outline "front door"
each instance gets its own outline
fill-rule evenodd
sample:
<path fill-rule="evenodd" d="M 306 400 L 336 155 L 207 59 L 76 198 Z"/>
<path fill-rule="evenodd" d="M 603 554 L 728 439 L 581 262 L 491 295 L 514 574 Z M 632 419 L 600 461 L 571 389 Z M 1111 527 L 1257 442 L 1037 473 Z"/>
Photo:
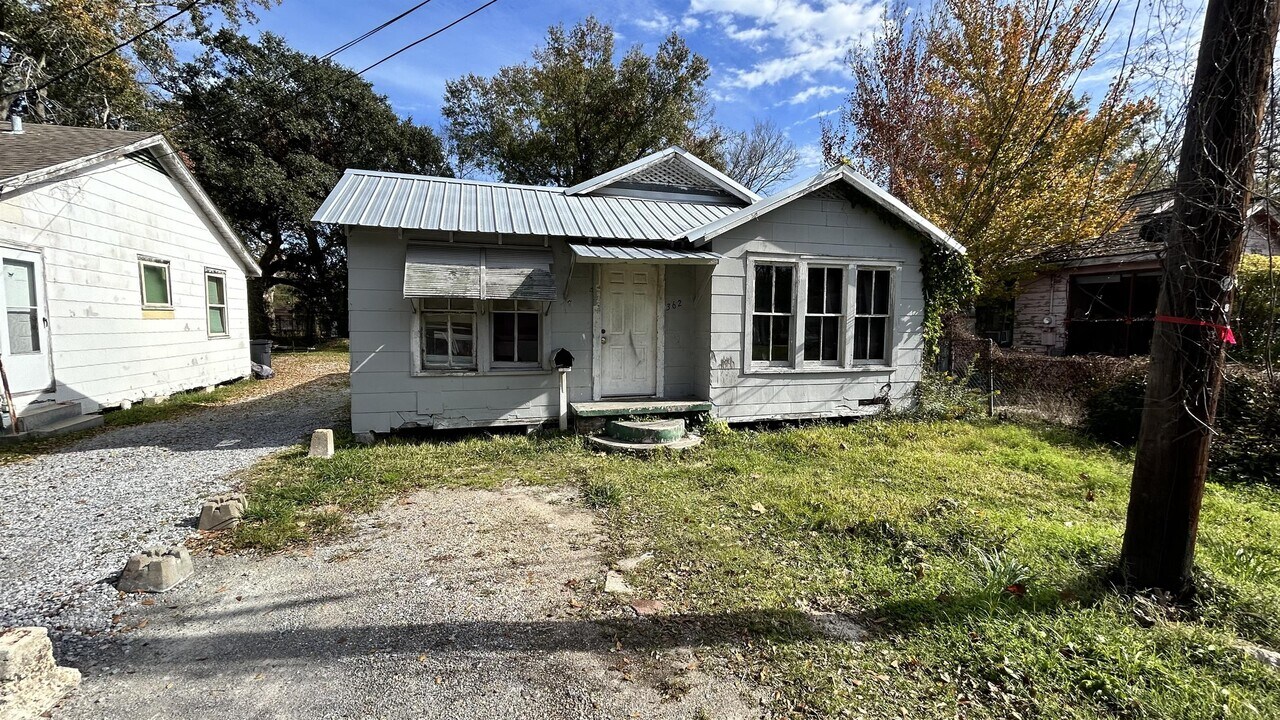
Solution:
<path fill-rule="evenodd" d="M 658 267 L 649 265 L 607 264 L 601 266 L 601 315 L 600 338 L 601 370 L 601 397 L 653 396 L 657 394 L 657 349 Z"/>
<path fill-rule="evenodd" d="M 0 328 L 0 352 L 11 393 L 18 394 L 45 390 L 53 383 L 49 352 L 49 337 L 41 259 L 38 253 L 0 248 L 0 280 L 3 284 L 0 294 L 0 304 L 4 306 L 5 322 Z"/>

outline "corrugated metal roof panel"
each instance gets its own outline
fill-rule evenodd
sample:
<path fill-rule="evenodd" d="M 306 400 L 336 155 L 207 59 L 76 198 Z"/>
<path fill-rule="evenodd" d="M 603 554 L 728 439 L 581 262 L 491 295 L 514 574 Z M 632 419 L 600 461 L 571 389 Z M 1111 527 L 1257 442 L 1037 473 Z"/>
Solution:
<path fill-rule="evenodd" d="M 714 264 L 723 258 L 720 254 L 708 251 L 689 251 L 631 246 L 612 246 L 576 244 L 570 243 L 570 251 L 583 263 L 608 262 L 625 262 L 630 261 L 652 263 L 685 264 Z"/>
<path fill-rule="evenodd" d="M 611 240 L 657 241 L 673 239 L 700 226 L 733 213 L 739 206 L 588 195 L 566 195 L 562 189 L 366 171 L 348 170 L 313 218 L 317 222 L 370 227 L 592 238 Z"/>

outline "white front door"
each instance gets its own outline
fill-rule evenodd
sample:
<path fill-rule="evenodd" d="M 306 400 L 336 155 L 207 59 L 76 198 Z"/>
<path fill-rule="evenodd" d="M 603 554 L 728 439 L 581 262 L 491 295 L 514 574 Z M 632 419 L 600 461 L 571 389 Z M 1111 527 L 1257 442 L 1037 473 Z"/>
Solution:
<path fill-rule="evenodd" d="M 658 308 L 658 267 L 649 265 L 606 264 L 601 266 L 601 319 L 599 343 L 601 362 L 600 391 L 601 397 L 653 396 L 657 394 Z"/>
<path fill-rule="evenodd" d="M 49 335 L 41 258 L 38 253 L 0 248 L 0 268 L 1 276 L 0 303 L 4 308 L 5 322 L 0 328 L 0 352 L 11 393 L 16 394 L 45 390 L 53 383 L 49 352 Z"/>

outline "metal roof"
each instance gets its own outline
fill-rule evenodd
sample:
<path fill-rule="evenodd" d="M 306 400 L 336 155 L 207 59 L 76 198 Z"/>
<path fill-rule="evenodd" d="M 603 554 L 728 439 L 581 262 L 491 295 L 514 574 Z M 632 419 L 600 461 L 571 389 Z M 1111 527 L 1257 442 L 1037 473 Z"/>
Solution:
<path fill-rule="evenodd" d="M 631 246 L 609 246 L 574 244 L 570 243 L 570 251 L 583 263 L 600 262 L 618 262 L 635 261 L 651 263 L 690 264 L 714 264 L 724 257 L 720 254 L 707 251 L 683 251 L 660 248 L 650 248 Z"/>
<path fill-rule="evenodd" d="M 658 201 L 615 196 L 567 195 L 564 189 L 348 169 L 314 216 L 312 221 L 356 226 L 424 230 L 557 236 L 637 241 L 659 241 L 680 237 L 692 230 L 734 213 L 739 206 L 688 202 Z"/>

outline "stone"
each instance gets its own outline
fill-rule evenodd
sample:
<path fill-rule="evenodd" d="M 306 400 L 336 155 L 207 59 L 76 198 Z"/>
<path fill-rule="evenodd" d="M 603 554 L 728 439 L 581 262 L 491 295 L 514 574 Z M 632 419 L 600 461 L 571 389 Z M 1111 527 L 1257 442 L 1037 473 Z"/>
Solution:
<path fill-rule="evenodd" d="M 632 602 L 631 606 L 638 616 L 648 616 L 656 614 L 665 608 L 665 604 L 661 600 L 647 599 L 637 599 Z"/>
<path fill-rule="evenodd" d="M 1264 664 L 1272 666 L 1273 668 L 1280 669 L 1280 653 L 1264 647 L 1244 642 L 1240 642 L 1236 646 L 1248 656 Z"/>
<path fill-rule="evenodd" d="M 334 454 L 334 437 L 332 429 L 318 429 L 313 432 L 308 457 L 325 459 L 332 458 Z"/>
<path fill-rule="evenodd" d="M 353 434 L 353 439 L 356 443 L 367 446 L 375 444 L 377 438 L 375 433 L 371 432 L 362 432 Z"/>
<path fill-rule="evenodd" d="M 629 573 L 633 572 L 640 566 L 652 560 L 653 556 L 651 552 L 645 552 L 643 554 L 621 560 L 615 563 L 614 567 L 621 572 Z"/>
<path fill-rule="evenodd" d="M 56 666 L 46 627 L 22 627 L 0 631 L 0 719 L 37 718 L 48 712 L 56 703 L 79 685 L 81 677 L 77 669 Z"/>
<path fill-rule="evenodd" d="M 165 395 L 161 396 L 156 396 L 146 397 L 141 400 L 141 405 L 145 407 L 154 406 L 162 404 L 168 400 L 170 396 Z"/>
<path fill-rule="evenodd" d="M 192 575 L 195 569 L 189 550 L 180 546 L 148 548 L 128 560 L 117 587 L 121 592 L 163 592 L 172 588 Z"/>
<path fill-rule="evenodd" d="M 199 531 L 211 531 L 228 529 L 236 526 L 242 518 L 247 505 L 245 497 L 241 494 L 227 494 L 213 497 L 203 503 L 201 509 L 198 527 Z"/>
<path fill-rule="evenodd" d="M 618 595 L 628 595 L 634 591 L 625 581 L 620 573 L 611 570 L 606 572 L 604 590 L 607 593 Z"/>

